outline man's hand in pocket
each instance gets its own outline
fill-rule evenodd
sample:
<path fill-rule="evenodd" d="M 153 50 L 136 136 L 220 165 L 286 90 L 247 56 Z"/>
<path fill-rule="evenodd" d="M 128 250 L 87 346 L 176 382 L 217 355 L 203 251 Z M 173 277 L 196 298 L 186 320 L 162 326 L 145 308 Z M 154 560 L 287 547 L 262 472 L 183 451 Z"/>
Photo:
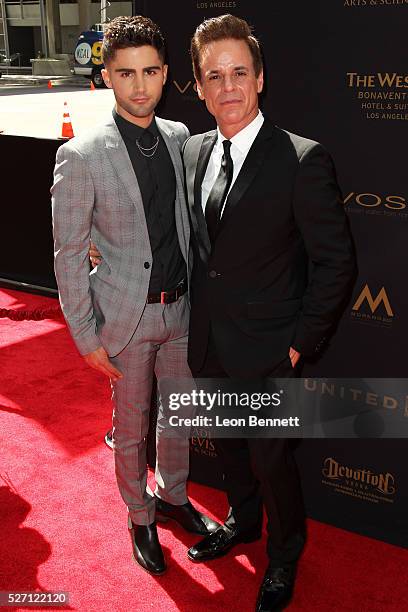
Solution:
<path fill-rule="evenodd" d="M 90 242 L 90 247 L 88 252 L 92 267 L 95 267 L 101 263 L 102 259 L 101 255 L 95 244 L 91 241 Z"/>
<path fill-rule="evenodd" d="M 301 354 L 292 347 L 290 347 L 289 353 L 289 357 L 291 361 L 293 369 L 295 367 L 300 358 Z"/>

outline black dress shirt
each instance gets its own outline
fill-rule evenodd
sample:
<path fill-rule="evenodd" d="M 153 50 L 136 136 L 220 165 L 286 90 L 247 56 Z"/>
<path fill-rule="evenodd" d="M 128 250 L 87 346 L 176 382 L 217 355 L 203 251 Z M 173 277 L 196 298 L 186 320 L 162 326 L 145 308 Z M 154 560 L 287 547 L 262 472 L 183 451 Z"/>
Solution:
<path fill-rule="evenodd" d="M 174 167 L 165 143 L 154 118 L 148 128 L 144 129 L 122 118 L 114 109 L 113 114 L 117 126 L 126 146 L 141 192 L 149 236 L 153 259 L 149 289 L 149 293 L 156 293 L 173 290 L 186 276 L 186 265 L 180 249 L 175 220 L 176 181 Z M 157 149 L 154 145 L 158 142 Z M 143 153 L 139 147 L 143 147 Z"/>

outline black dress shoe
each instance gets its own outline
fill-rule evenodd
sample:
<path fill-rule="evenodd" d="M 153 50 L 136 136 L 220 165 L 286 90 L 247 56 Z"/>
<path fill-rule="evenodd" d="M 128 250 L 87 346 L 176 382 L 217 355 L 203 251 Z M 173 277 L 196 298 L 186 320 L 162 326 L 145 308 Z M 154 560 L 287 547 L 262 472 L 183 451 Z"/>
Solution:
<path fill-rule="evenodd" d="M 240 543 L 249 543 L 259 539 L 261 536 L 261 531 L 240 532 L 235 529 L 230 529 L 224 525 L 220 527 L 214 532 L 210 534 L 201 541 L 189 549 L 188 554 L 188 558 L 195 562 L 201 562 L 214 559 L 225 555 L 231 548 Z"/>
<path fill-rule="evenodd" d="M 175 521 L 188 532 L 200 535 L 206 535 L 215 531 L 220 527 L 220 524 L 195 509 L 189 501 L 185 504 L 181 505 L 173 505 L 155 496 L 156 504 L 156 517 L 157 521 L 166 522 L 171 519 Z"/>
<path fill-rule="evenodd" d="M 256 606 L 256 612 L 262 612 L 279 611 L 285 609 L 289 602 L 292 596 L 296 573 L 296 566 L 288 567 L 268 567 L 263 580 L 259 593 Z"/>
<path fill-rule="evenodd" d="M 156 524 L 155 522 L 147 526 L 134 524 L 128 516 L 128 525 L 131 538 L 134 558 L 137 563 L 146 571 L 154 575 L 159 575 L 164 573 L 166 566 L 161 546 L 158 538 Z"/>

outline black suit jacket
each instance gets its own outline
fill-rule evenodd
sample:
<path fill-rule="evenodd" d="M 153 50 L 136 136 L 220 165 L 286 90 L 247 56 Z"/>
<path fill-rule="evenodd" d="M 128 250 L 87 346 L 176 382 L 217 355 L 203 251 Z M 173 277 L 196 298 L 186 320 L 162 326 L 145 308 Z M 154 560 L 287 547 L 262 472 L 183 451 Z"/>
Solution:
<path fill-rule="evenodd" d="M 189 208 L 192 227 L 193 264 L 189 348 L 189 365 L 196 373 L 204 362 L 210 326 L 215 340 L 218 356 L 229 376 L 265 376 L 288 356 L 289 347 L 293 346 L 305 356 L 318 351 L 340 314 L 355 274 L 354 250 L 332 161 L 329 155 L 319 143 L 295 135 L 278 128 L 265 119 L 228 197 L 215 243 L 211 249 L 201 202 L 201 187 L 211 152 L 217 137 L 216 131 L 191 137 L 184 145 L 184 157 Z"/>

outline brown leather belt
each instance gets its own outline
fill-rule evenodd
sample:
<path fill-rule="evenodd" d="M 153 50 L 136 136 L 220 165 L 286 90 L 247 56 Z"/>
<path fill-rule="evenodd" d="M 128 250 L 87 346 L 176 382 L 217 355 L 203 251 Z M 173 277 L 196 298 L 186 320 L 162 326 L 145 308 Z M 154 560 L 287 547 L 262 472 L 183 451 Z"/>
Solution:
<path fill-rule="evenodd" d="M 148 294 L 146 302 L 148 304 L 156 303 L 167 304 L 172 303 L 178 300 L 182 295 L 186 293 L 187 289 L 187 283 L 184 279 L 174 290 L 167 292 L 164 291 L 156 294 Z"/>

